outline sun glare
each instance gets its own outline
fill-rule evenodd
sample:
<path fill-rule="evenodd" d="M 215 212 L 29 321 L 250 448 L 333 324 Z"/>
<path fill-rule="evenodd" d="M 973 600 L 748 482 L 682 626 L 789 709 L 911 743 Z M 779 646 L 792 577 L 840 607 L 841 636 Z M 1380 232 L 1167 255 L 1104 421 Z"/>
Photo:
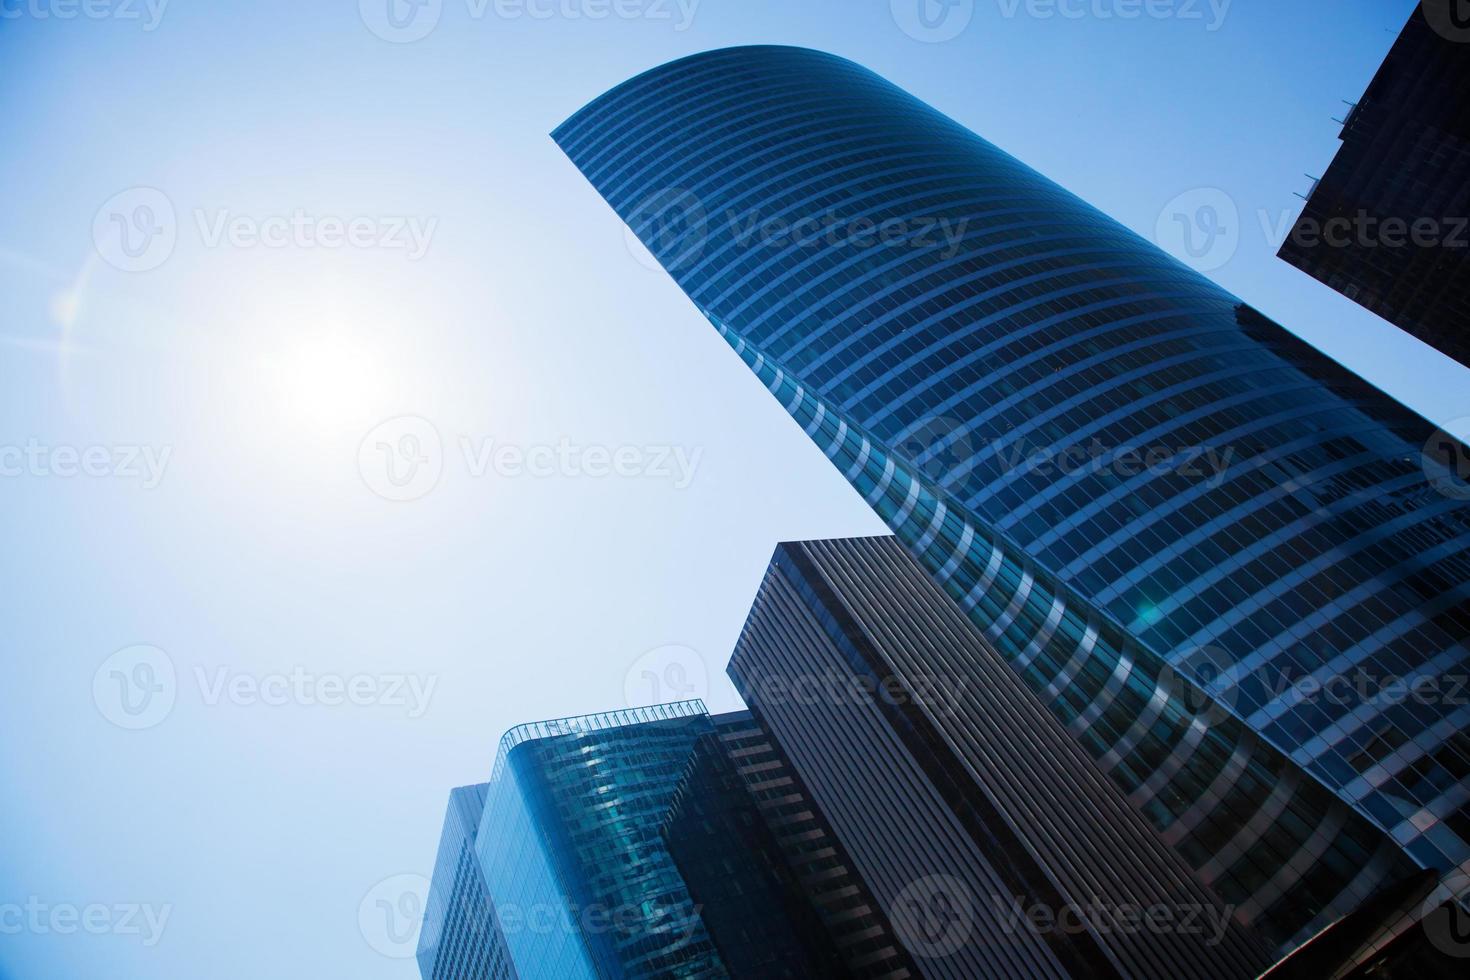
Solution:
<path fill-rule="evenodd" d="M 335 430 L 344 426 L 359 425 L 371 415 L 384 396 L 385 372 L 375 353 L 350 335 L 341 331 L 289 339 L 272 365 L 276 402 L 291 425 L 318 431 Z"/>

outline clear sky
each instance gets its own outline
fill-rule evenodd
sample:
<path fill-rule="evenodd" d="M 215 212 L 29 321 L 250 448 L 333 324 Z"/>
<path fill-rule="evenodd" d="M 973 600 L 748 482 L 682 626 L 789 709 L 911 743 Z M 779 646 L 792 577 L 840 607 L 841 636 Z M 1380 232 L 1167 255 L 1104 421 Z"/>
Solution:
<path fill-rule="evenodd" d="M 448 789 L 487 777 L 499 733 L 514 723 L 699 693 L 718 709 L 739 705 L 721 672 L 775 542 L 883 529 L 662 273 L 640 265 L 619 223 L 546 136 L 569 113 L 624 78 L 678 56 L 738 43 L 796 43 L 844 54 L 889 77 L 1148 237 L 1184 202 L 1227 203 L 1238 211 L 1211 276 L 1437 422 L 1470 418 L 1470 377 L 1460 368 L 1274 258 L 1276 237 L 1336 148 L 1336 116 L 1360 93 L 1412 7 L 1412 0 L 1178 2 L 973 0 L 922 26 L 908 0 L 430 0 L 389 20 L 386 0 L 0 0 L 0 167 L 10 180 L 0 213 L 0 525 L 5 541 L 0 740 L 0 979 L 415 977 L 407 920 L 433 859 Z"/>

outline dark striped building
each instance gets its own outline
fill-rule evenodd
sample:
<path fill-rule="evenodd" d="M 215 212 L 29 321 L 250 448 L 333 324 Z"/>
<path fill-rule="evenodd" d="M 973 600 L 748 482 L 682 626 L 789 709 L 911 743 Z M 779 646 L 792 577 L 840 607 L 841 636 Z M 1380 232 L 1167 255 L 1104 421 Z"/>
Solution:
<path fill-rule="evenodd" d="M 789 754 L 865 881 L 878 894 L 925 977 L 1197 977 L 1250 978 L 1270 963 L 1268 945 L 1234 919 L 1234 910 L 1200 883 L 1029 690 L 975 625 L 892 537 L 782 544 L 775 552 L 728 670 L 743 696 Z"/>

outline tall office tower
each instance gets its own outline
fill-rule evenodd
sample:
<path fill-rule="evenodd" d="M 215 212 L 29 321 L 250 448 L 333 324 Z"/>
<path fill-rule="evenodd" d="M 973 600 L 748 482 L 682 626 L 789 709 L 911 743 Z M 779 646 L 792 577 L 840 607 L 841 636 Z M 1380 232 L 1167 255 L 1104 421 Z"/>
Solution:
<path fill-rule="evenodd" d="M 1300 937 L 1394 876 L 1402 848 L 1426 867 L 1470 866 L 1470 707 L 1451 696 L 1470 663 L 1470 501 L 1434 489 L 1421 454 L 1433 427 L 1209 281 L 958 124 L 867 70 L 834 56 L 796 48 L 752 47 L 710 52 L 651 70 L 597 98 L 553 133 L 560 146 L 768 388 L 1093 759 L 1213 889 L 1274 937 Z M 1399 676 L 1440 696 L 1405 698 Z M 1337 805 L 1342 799 L 1385 833 Z"/>
<path fill-rule="evenodd" d="M 846 856 L 783 761 L 747 711 L 711 717 L 697 701 L 534 723 L 514 728 L 501 740 L 493 780 L 480 790 L 470 845 L 484 884 L 484 903 L 475 895 L 468 912 L 451 908 L 467 896 L 456 878 L 472 806 L 466 797 L 447 826 L 430 900 L 430 923 L 481 916 L 482 903 L 495 927 L 492 933 L 521 979 L 809 976 L 901 980 L 915 975 L 908 957 L 894 938 L 887 917 L 850 869 Z M 428 972 L 448 960 L 449 940 L 425 940 L 420 959 L 425 978 L 459 974 Z M 454 931 L 425 928 L 435 936 Z"/>
<path fill-rule="evenodd" d="M 1270 961 L 1268 944 L 1232 919 L 1234 910 L 1201 883 L 1018 678 L 981 631 L 892 537 L 784 544 L 777 549 L 730 664 L 730 677 L 782 746 L 850 853 L 856 869 L 888 908 L 924 976 L 961 978 L 991 976 L 1256 977 Z M 1142 929 L 1145 909 L 1161 927 Z"/>
<path fill-rule="evenodd" d="M 416 955 L 422 980 L 517 980 L 504 939 L 497 929 L 495 916 L 474 846 L 486 798 L 488 783 L 457 788 L 451 791 Z"/>
<path fill-rule="evenodd" d="M 1279 257 L 1465 365 L 1470 366 L 1470 172 L 1470 14 L 1460 0 L 1427 0 L 1419 4 L 1365 92 L 1345 117 L 1338 154 L 1314 188 Z"/>

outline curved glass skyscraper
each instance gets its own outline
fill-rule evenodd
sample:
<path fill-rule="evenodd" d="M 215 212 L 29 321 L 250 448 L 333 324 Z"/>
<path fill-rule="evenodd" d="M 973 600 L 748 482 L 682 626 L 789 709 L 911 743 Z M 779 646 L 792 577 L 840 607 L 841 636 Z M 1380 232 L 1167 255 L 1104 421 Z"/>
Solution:
<path fill-rule="evenodd" d="M 653 69 L 598 98 L 555 131 L 556 141 L 761 379 L 1103 767 L 1206 882 L 1283 942 L 1397 873 L 1405 851 L 1424 867 L 1470 866 L 1470 706 L 1457 680 L 1470 670 L 1470 501 L 1436 489 L 1421 452 L 1434 427 L 1089 205 L 871 72 L 837 57 L 798 48 L 754 47 L 711 52 Z"/>

